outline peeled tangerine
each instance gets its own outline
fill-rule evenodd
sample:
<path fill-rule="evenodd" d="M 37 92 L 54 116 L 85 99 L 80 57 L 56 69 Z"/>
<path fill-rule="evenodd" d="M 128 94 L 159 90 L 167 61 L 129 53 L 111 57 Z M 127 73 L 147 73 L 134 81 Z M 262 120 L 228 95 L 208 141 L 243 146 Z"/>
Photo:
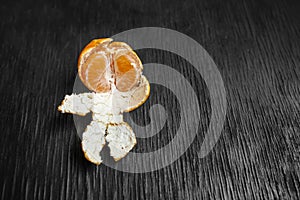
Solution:
<path fill-rule="evenodd" d="M 148 80 L 142 74 L 143 67 L 139 58 L 128 44 L 121 42 L 114 42 L 108 37 L 103 39 L 96 39 L 92 41 L 84 48 L 79 57 L 78 64 L 78 73 L 81 80 L 85 86 L 94 92 L 77 94 L 66 95 L 62 103 L 57 109 L 63 113 L 70 113 L 83 116 L 92 111 L 93 120 L 87 127 L 82 138 L 82 149 L 87 159 L 93 163 L 99 165 L 102 161 L 100 153 L 107 141 L 110 149 L 110 155 L 117 161 L 125 156 L 136 145 L 136 138 L 131 128 L 127 123 L 123 121 L 123 112 L 128 112 L 137 108 L 143 104 L 148 98 L 150 91 L 150 86 Z"/>

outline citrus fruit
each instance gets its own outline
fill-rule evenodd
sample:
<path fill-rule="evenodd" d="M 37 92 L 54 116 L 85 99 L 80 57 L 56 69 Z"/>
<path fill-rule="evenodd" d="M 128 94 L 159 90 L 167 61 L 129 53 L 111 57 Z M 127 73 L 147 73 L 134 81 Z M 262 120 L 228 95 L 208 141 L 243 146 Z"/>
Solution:
<path fill-rule="evenodd" d="M 112 90 L 112 89 L 116 89 L 121 92 L 126 92 L 130 90 L 135 87 L 138 83 L 141 77 L 143 67 L 141 62 L 139 58 L 136 53 L 132 50 L 130 46 L 123 42 L 112 42 L 112 39 L 108 38 L 102 38 L 93 40 L 83 49 L 79 57 L 78 64 L 78 70 L 79 76 L 84 85 L 89 89 L 95 92 L 99 93 L 108 92 Z"/>

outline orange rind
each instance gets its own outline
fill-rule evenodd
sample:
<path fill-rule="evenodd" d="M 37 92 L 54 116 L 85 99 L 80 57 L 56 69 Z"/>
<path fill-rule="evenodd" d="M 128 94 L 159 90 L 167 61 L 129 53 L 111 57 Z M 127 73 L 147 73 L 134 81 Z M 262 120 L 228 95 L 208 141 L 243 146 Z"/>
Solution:
<path fill-rule="evenodd" d="M 70 113 L 85 116 L 87 113 L 92 112 L 92 122 L 84 131 L 81 145 L 86 159 L 97 165 L 102 164 L 102 160 L 100 153 L 107 141 L 110 149 L 110 155 L 117 161 L 126 156 L 136 143 L 136 138 L 131 128 L 127 123 L 123 121 L 123 112 L 129 112 L 139 107 L 148 99 L 150 92 L 150 85 L 146 77 L 142 74 L 143 66 L 141 61 L 138 56 L 129 45 L 123 42 L 115 42 L 110 38 L 94 39 L 84 48 L 80 54 L 78 61 L 78 74 L 82 82 L 91 92 L 76 94 L 66 95 L 58 109 L 61 113 Z"/>

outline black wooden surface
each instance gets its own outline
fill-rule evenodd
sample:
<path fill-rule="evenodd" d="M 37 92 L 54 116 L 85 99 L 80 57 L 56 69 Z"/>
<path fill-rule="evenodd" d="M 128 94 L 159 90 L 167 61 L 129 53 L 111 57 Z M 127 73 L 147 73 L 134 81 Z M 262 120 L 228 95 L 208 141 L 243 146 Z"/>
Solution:
<path fill-rule="evenodd" d="M 237 1 L 208 0 L 204 1 L 95 1 L 18 1 L 0 1 L 0 59 L 1 63 L 0 84 L 1 91 L 0 104 L 1 133 L 0 142 L 0 199 L 300 199 L 300 124 L 300 47 L 300 8 L 299 1 L 273 1 L 269 0 Z M 60 114 L 56 110 L 64 95 L 72 92 L 73 84 L 77 73 L 76 62 L 81 49 L 93 38 L 110 36 L 129 29 L 147 26 L 155 26 L 173 29 L 188 35 L 201 44 L 215 60 L 226 86 L 228 106 L 226 122 L 220 139 L 213 150 L 207 157 L 200 159 L 199 152 L 210 118 L 209 98 L 205 84 L 200 76 L 184 60 L 166 52 L 151 50 L 143 50 L 138 52 L 143 62 L 155 62 L 167 64 L 174 67 L 188 78 L 199 97 L 202 119 L 197 136 L 187 152 L 175 162 L 164 169 L 143 174 L 134 174 L 121 172 L 102 165 L 97 167 L 86 161 L 80 149 L 80 140 L 76 133 L 72 116 Z M 150 123 L 147 111 L 153 102 L 158 99 L 162 105 L 168 105 L 169 120 L 175 119 L 179 112 L 175 101 L 174 105 L 167 102 L 169 93 L 165 88 L 154 85 L 151 89 L 151 97 L 139 111 L 132 112 L 132 117 L 140 124 Z M 134 151 L 139 152 L 155 150 L 166 144 L 176 134 L 170 121 L 170 125 L 155 137 L 138 140 L 138 144 Z"/>

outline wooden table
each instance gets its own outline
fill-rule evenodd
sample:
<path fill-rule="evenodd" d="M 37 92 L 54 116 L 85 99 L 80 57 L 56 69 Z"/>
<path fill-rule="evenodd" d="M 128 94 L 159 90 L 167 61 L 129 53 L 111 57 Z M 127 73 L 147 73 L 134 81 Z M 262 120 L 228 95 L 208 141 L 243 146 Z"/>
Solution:
<path fill-rule="evenodd" d="M 273 1 L 269 0 L 237 1 L 206 0 L 202 1 L 114 1 L 55 1 L 9 1 L 1 2 L 0 9 L 0 59 L 1 63 L 0 84 L 1 91 L 0 104 L 1 141 L 0 150 L 0 199 L 166 199 L 300 199 L 300 72 L 300 8 L 299 1 Z M 204 47 L 214 60 L 225 84 L 227 103 L 227 115 L 221 136 L 214 148 L 206 157 L 201 158 L 199 153 L 210 119 L 210 100 L 206 84 L 200 74 L 183 58 L 169 52 L 150 49 L 136 51 L 144 63 L 161 63 L 171 66 L 187 78 L 197 95 L 200 105 L 201 119 L 197 135 L 189 148 L 179 159 L 167 167 L 149 173 L 128 173 L 116 170 L 104 165 L 97 167 L 85 160 L 80 147 L 80 139 L 77 135 L 72 115 L 65 115 L 56 111 L 65 94 L 71 94 L 77 73 L 76 62 L 81 49 L 93 38 L 106 37 L 134 28 L 151 26 L 173 29 L 191 37 Z M 164 105 L 168 114 L 167 125 L 161 132 L 151 138 L 139 139 L 133 152 L 147 152 L 158 149 L 169 143 L 176 134 L 176 121 L 181 112 L 174 96 L 166 87 L 152 84 L 150 99 L 141 107 L 130 115 L 140 126 L 150 123 L 148 110 L 154 102 Z"/>

